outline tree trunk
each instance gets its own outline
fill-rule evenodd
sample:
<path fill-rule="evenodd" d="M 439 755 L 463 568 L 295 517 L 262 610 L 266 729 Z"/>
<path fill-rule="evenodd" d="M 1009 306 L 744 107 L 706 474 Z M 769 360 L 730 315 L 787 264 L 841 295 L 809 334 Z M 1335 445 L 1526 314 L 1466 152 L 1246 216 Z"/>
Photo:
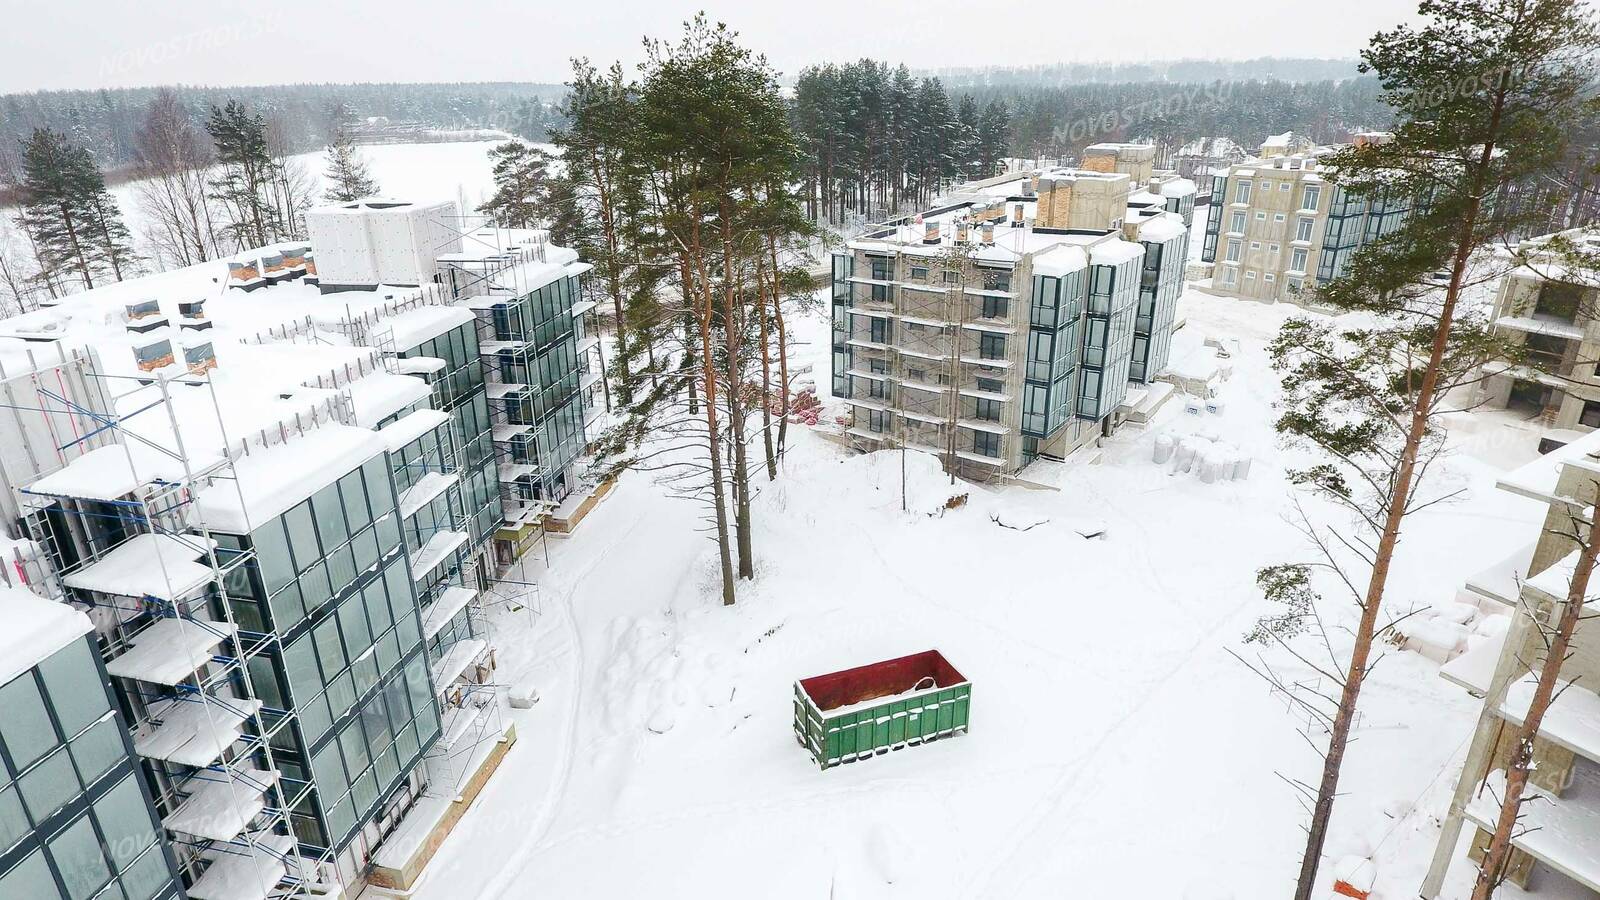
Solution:
<path fill-rule="evenodd" d="M 786 446 L 786 437 L 790 406 L 790 384 L 788 368 L 786 331 L 782 308 L 781 283 L 778 279 L 778 259 L 775 238 L 768 236 L 768 246 L 771 257 L 775 283 L 775 293 L 773 305 L 773 312 L 779 355 L 779 381 L 780 401 L 777 446 L 777 454 L 781 457 Z"/>
<path fill-rule="evenodd" d="M 1584 608 L 1587 590 L 1600 546 L 1600 514 L 1590 511 L 1591 520 L 1587 536 L 1582 544 L 1565 603 L 1561 611 L 1554 636 L 1541 667 L 1536 689 L 1523 723 L 1518 730 L 1507 772 L 1507 782 L 1498 820 L 1480 867 L 1471 900 L 1488 900 L 1503 880 L 1503 872 L 1511 850 L 1511 840 L 1530 773 L 1535 739 L 1545 714 L 1554 698 L 1556 683 Z"/>
<path fill-rule="evenodd" d="M 717 412 L 717 379 L 711 345 L 712 317 L 712 301 L 709 284 L 703 287 L 703 301 L 695 300 L 695 315 L 698 320 L 701 356 L 701 388 L 704 400 L 703 405 L 707 428 L 707 443 L 710 456 L 710 475 L 716 533 L 722 582 L 722 599 L 724 605 L 733 605 L 735 601 L 734 576 L 729 544 L 726 503 L 724 493 L 720 431 Z M 699 254 L 698 222 L 694 229 L 694 240 L 691 246 L 691 254 Z M 690 259 L 681 258 L 680 265 L 687 275 L 690 267 Z M 689 282 L 685 282 L 685 291 L 695 290 Z"/>
<path fill-rule="evenodd" d="M 1389 505 L 1377 546 L 1357 632 L 1331 733 L 1298 879 L 1295 900 L 1311 900 L 1338 788 L 1340 771 L 1369 659 L 1387 579 L 1408 504 L 1421 444 L 1426 432 L 1435 398 L 1440 367 L 1447 348 L 1455 309 L 1461 291 L 1478 216 L 1487 169 L 1493 158 L 1509 75 L 1502 73 L 1488 130 L 1490 137 L 1482 148 L 1474 177 L 1474 189 L 1461 221 L 1449 284 L 1441 307 L 1429 358 L 1411 413 L 1411 422 L 1391 487 Z"/>
<path fill-rule="evenodd" d="M 626 405 L 632 401 L 632 355 L 629 349 L 621 276 L 621 257 L 613 207 L 611 201 L 611 187 L 607 174 L 609 170 L 601 165 L 597 153 L 590 152 L 590 168 L 596 185 L 602 230 L 606 246 L 606 275 L 614 304 L 616 317 L 617 365 L 620 373 L 618 392 L 619 403 Z"/>
<path fill-rule="evenodd" d="M 743 335 L 745 327 L 733 270 L 734 246 L 731 234 L 731 211 L 728 207 L 729 194 L 725 188 L 721 207 L 723 255 L 723 306 L 730 414 L 730 428 L 733 444 L 735 516 L 735 535 L 738 551 L 738 573 L 740 578 L 753 578 L 753 557 L 751 512 L 743 396 L 744 378 Z"/>
<path fill-rule="evenodd" d="M 770 342 L 767 310 L 764 302 L 758 302 L 759 332 L 762 377 L 760 394 L 762 422 L 762 433 L 766 466 L 769 482 L 776 480 L 776 464 L 772 431 L 771 400 L 771 363 Z M 756 270 L 757 276 L 757 298 L 764 299 L 766 295 L 766 280 L 763 276 L 762 254 L 758 253 Z M 773 305 L 776 306 L 778 296 L 776 272 L 771 279 Z"/>

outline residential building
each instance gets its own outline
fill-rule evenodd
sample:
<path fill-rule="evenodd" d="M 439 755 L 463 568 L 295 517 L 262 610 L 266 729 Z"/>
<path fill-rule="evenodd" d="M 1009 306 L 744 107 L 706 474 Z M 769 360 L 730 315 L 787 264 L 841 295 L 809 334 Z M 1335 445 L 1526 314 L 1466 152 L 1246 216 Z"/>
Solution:
<path fill-rule="evenodd" d="M 1358 247 L 1401 226 L 1410 204 L 1397 199 L 1355 197 L 1327 179 L 1328 169 L 1323 162 L 1335 148 L 1298 149 L 1298 141 L 1269 139 L 1273 152 L 1229 167 L 1214 175 L 1201 260 L 1214 264 L 1210 293 L 1267 301 L 1297 298 L 1308 289 L 1326 283 L 1340 275 Z"/>
<path fill-rule="evenodd" d="M 1461 850 L 1463 830 L 1471 826 L 1467 867 L 1480 860 L 1498 818 L 1510 755 L 1528 710 L 1546 653 L 1549 632 L 1566 601 L 1580 546 L 1573 536 L 1586 533 L 1600 493 L 1600 433 L 1590 433 L 1501 478 L 1499 488 L 1547 504 L 1546 518 L 1530 542 L 1469 580 L 1463 594 L 1509 626 L 1480 630 L 1474 643 L 1441 668 L 1441 676 L 1484 698 L 1420 896 L 1437 898 Z M 1579 622 L 1561 672 L 1556 697 L 1545 714 L 1534 742 L 1532 772 L 1513 838 L 1507 878 L 1539 895 L 1574 896 L 1600 890 L 1600 863 L 1592 849 L 1600 844 L 1600 699 L 1600 621 L 1587 614 Z"/>
<path fill-rule="evenodd" d="M 1151 194 L 1118 167 L 1144 173 L 1153 149 L 1138 145 L 1106 145 L 1098 170 L 1053 168 L 964 184 L 943 206 L 889 224 L 856 240 L 833 259 L 833 391 L 852 407 L 848 437 L 861 449 L 906 445 L 943 454 L 954 468 L 979 477 L 1015 472 L 1039 456 L 1064 457 L 1114 429 L 1131 385 L 1154 380 L 1166 363 L 1189 234 L 1180 215 L 1165 204 L 1192 209 L 1193 184 L 1186 193 L 1170 178 L 1169 196 Z M 1151 202 L 1131 204 L 1136 186 Z"/>
<path fill-rule="evenodd" d="M 0 897 L 33 900 L 68 900 L 85 897 L 115 897 L 130 900 L 164 900 L 182 896 L 169 846 L 159 838 L 160 828 L 133 753 L 121 711 L 114 704 L 107 677 L 92 637 L 93 625 L 83 613 L 20 588 L 0 587 L 0 720 Z"/>
<path fill-rule="evenodd" d="M 549 245 L 543 233 L 488 229 L 455 216 L 453 207 L 365 201 L 310 218 L 335 221 L 356 246 L 283 245 L 65 298 L 53 307 L 0 322 L 0 393 L 14 410 L 0 426 L 1 507 L 14 534 L 0 578 L 82 618 L 117 711 L 118 733 L 138 760 L 140 797 L 155 817 L 168 873 L 192 899 L 354 895 L 366 883 L 406 891 L 453 821 L 450 804 L 479 790 L 516 737 L 494 684 L 495 644 L 483 618 L 483 591 L 526 591 L 522 581 L 496 582 L 517 555 L 497 552 L 512 513 L 518 528 L 540 530 L 562 499 L 583 488 L 575 465 L 587 441 L 582 355 L 589 352 L 576 253 Z M 495 392 L 529 394 L 528 441 L 516 463 L 496 445 Z M 535 315 L 515 373 L 500 368 L 506 349 L 479 340 L 501 309 Z M 386 259 L 363 262 L 360 240 Z M 483 277 L 469 283 L 459 276 L 472 265 Z"/>
<path fill-rule="evenodd" d="M 1488 404 L 1517 411 L 1558 432 L 1586 431 L 1600 426 L 1600 379 L 1596 375 L 1594 362 L 1600 355 L 1600 283 L 1593 273 L 1578 272 L 1564 262 L 1564 254 L 1552 248 L 1551 240 L 1558 237 L 1574 252 L 1587 255 L 1600 251 L 1600 231 L 1581 229 L 1523 240 L 1513 251 L 1499 254 L 1507 270 L 1499 282 L 1494 302 L 1493 323 L 1499 337 L 1521 346 L 1523 355 L 1516 366 L 1507 361 L 1487 363 L 1484 387 Z"/>

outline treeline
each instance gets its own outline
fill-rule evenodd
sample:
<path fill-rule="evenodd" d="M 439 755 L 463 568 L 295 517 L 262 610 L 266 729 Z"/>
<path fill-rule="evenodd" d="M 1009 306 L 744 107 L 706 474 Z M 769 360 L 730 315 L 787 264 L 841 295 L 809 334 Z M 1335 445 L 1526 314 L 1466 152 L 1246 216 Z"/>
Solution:
<path fill-rule="evenodd" d="M 132 166 L 136 162 L 137 134 L 149 105 L 163 89 L 175 91 L 185 108 L 194 111 L 194 125 L 201 126 L 205 110 L 239 100 L 264 116 L 282 122 L 283 138 L 296 153 L 330 144 L 342 116 L 369 117 L 380 116 L 399 121 L 415 121 L 440 129 L 495 128 L 537 141 L 544 141 L 550 128 L 560 123 L 553 109 L 565 92 L 563 85 L 509 82 L 501 83 L 355 84 L 308 84 L 221 88 L 188 86 L 87 91 L 58 91 L 12 94 L 0 97 L 0 146 L 14 148 L 40 127 L 63 134 L 92 154 L 103 169 L 114 173 Z"/>
<path fill-rule="evenodd" d="M 1280 81 L 1154 83 L 1095 83 L 1053 87 L 973 86 L 965 90 L 981 104 L 1002 100 L 1013 112 L 1008 144 L 1013 157 L 1075 157 L 1086 145 L 1101 141 L 1147 140 L 1156 144 L 1162 156 L 1199 137 L 1225 136 L 1247 148 L 1255 148 L 1268 134 L 1292 130 L 1320 142 L 1340 142 L 1354 130 L 1386 128 L 1394 115 L 1381 96 L 1379 83 L 1372 77 L 1297 83 Z"/>
<path fill-rule="evenodd" d="M 1358 72 L 1356 60 L 1310 58 L 1279 58 L 1263 57 L 1249 60 L 1214 60 L 1198 59 L 1113 63 L 1062 63 L 1027 66 L 948 67 L 932 70 L 928 73 L 939 78 L 953 89 L 974 86 L 1060 86 L 1089 83 L 1119 83 L 1152 82 L 1181 83 L 1264 80 L 1294 82 L 1337 80 L 1356 77 Z"/>
<path fill-rule="evenodd" d="M 909 69 L 864 59 L 853 64 L 806 67 L 798 76 L 792 106 L 792 121 L 805 155 L 804 199 L 810 217 L 839 221 L 854 213 L 882 219 L 908 207 L 926 205 L 949 181 L 992 174 L 1006 153 L 1011 118 L 1005 101 L 993 98 L 982 105 L 970 94 L 953 101 L 938 78 L 914 78 Z"/>

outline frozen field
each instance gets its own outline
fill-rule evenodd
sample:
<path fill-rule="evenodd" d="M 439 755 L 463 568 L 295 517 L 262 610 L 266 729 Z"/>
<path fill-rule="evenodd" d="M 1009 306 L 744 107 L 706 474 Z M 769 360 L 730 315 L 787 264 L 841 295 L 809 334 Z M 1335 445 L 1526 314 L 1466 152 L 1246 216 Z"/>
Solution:
<path fill-rule="evenodd" d="M 1240 339 L 1223 415 L 1195 418 L 1171 401 L 1147 431 L 1122 430 L 1095 465 L 1035 465 L 1024 474 L 1057 490 L 951 485 L 928 456 L 908 459 L 911 513 L 900 512 L 898 455 L 856 456 L 796 425 L 782 478 L 758 497 L 758 576 L 731 610 L 716 604 L 714 554 L 696 505 L 672 498 L 647 475 L 631 474 L 568 542 L 551 541 L 551 570 L 539 572 L 540 608 L 499 617 L 501 681 L 536 683 L 544 700 L 515 715 L 521 740 L 431 865 L 418 897 L 771 898 L 1270 898 L 1288 894 L 1297 865 L 1304 814 L 1281 776 L 1311 778 L 1319 768 L 1285 702 L 1229 654 L 1265 606 L 1253 582 L 1258 565 L 1304 558 L 1300 536 L 1289 526 L 1284 464 L 1270 427 L 1277 388 L 1262 345 L 1291 310 L 1189 294 L 1180 308 L 1182 347 L 1208 334 Z M 1383 900 L 1414 896 L 1476 705 L 1421 656 L 1391 650 L 1368 683 L 1329 851 L 1376 856 Z M 820 773 L 790 732 L 794 679 L 936 647 L 974 683 L 970 734 Z M 1464 486 L 1463 498 L 1410 521 L 1388 597 L 1391 610 L 1448 601 L 1468 574 L 1530 536 L 1541 509 L 1492 488 L 1498 469 L 1532 457 L 1532 442 L 1510 430 L 1474 434 L 1440 474 Z M 1155 435 L 1202 428 L 1255 452 L 1249 480 L 1208 484 L 1150 461 Z M 814 319 L 801 330 L 826 392 L 826 323 Z M 952 493 L 970 494 L 964 508 L 934 515 Z M 1334 621 L 1354 621 L 1354 607 L 1329 610 Z"/>

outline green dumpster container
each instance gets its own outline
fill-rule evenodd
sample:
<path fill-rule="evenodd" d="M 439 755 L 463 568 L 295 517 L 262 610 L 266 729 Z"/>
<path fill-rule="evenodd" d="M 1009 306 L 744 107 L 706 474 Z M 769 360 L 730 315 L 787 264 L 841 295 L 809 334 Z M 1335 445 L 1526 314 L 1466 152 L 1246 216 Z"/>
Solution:
<path fill-rule="evenodd" d="M 943 737 L 965 733 L 969 725 L 971 684 L 936 650 L 929 651 L 797 681 L 794 688 L 794 728 L 797 740 L 824 769 Z"/>

